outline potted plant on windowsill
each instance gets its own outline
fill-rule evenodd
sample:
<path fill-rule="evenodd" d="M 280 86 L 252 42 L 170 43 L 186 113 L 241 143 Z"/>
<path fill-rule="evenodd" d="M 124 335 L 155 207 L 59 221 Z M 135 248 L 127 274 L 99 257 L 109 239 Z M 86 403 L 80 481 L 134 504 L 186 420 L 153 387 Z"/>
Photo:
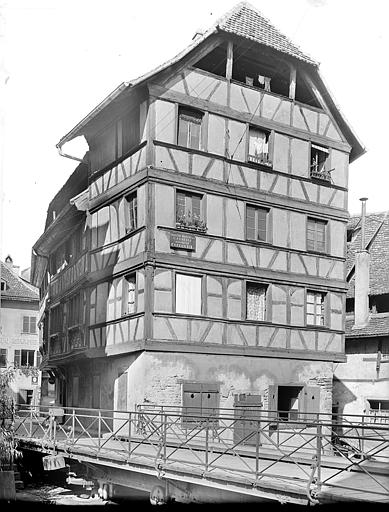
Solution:
<path fill-rule="evenodd" d="M 177 216 L 176 227 L 179 229 L 185 229 L 202 232 L 207 232 L 207 227 L 204 221 L 200 219 L 200 217 L 196 215 L 192 215 L 190 212 L 186 215 L 184 214 Z"/>
<path fill-rule="evenodd" d="M 25 376 L 31 376 L 36 375 L 37 371 L 36 367 L 28 367 L 18 368 L 11 366 L 0 372 L 0 500 L 10 501 L 15 499 L 16 495 L 14 471 L 14 462 L 21 457 L 21 453 L 18 449 L 18 444 L 14 434 L 14 421 L 15 405 L 10 386 L 18 371 L 22 372 Z"/>

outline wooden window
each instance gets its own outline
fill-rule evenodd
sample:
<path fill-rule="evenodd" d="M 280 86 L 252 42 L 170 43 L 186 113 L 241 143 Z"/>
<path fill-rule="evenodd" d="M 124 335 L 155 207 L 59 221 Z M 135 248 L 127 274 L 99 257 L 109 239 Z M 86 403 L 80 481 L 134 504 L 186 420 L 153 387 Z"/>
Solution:
<path fill-rule="evenodd" d="M 307 304 L 306 315 L 307 325 L 314 325 L 321 326 L 325 324 L 325 294 L 321 292 L 307 291 Z"/>
<path fill-rule="evenodd" d="M 58 305 L 50 310 L 50 333 L 51 335 L 56 334 L 62 332 L 63 312 L 63 307 L 62 305 Z"/>
<path fill-rule="evenodd" d="M 247 283 L 246 288 L 246 318 L 249 320 L 254 320 L 261 321 L 265 320 L 266 316 L 266 296 L 267 286 L 261 285 L 254 283 Z"/>
<path fill-rule="evenodd" d="M 176 312 L 179 313 L 197 315 L 201 315 L 202 311 L 201 305 L 202 303 L 202 277 L 180 274 L 176 274 Z"/>
<path fill-rule="evenodd" d="M 268 403 L 269 417 L 277 418 L 282 421 L 291 422 L 298 420 L 305 421 L 312 421 L 317 419 L 317 415 L 320 411 L 320 387 L 307 385 L 303 386 L 299 385 L 284 386 L 276 385 L 271 385 L 268 389 Z"/>
<path fill-rule="evenodd" d="M 269 214 L 269 210 L 265 208 L 256 207 L 247 205 L 246 210 L 246 238 L 252 240 L 267 241 L 268 219 Z"/>
<path fill-rule="evenodd" d="M 23 333 L 35 334 L 36 332 L 36 317 L 23 316 Z"/>
<path fill-rule="evenodd" d="M 205 230 L 206 228 L 202 213 L 202 195 L 184 191 L 176 191 L 176 226 L 182 228 L 186 228 L 200 230 Z"/>
<path fill-rule="evenodd" d="M 0 367 L 6 367 L 7 365 L 7 349 L 0 349 Z"/>
<path fill-rule="evenodd" d="M 68 305 L 68 328 L 72 327 L 77 326 L 80 324 L 81 311 L 81 298 L 80 294 L 76 294 L 69 300 Z"/>
<path fill-rule="evenodd" d="M 137 203 L 137 193 L 135 192 L 126 197 L 127 206 L 126 204 L 126 206 L 128 215 L 127 216 L 127 221 L 126 232 L 130 232 L 138 228 L 137 215 L 138 208 Z"/>
<path fill-rule="evenodd" d="M 319 219 L 311 218 L 307 218 L 307 250 L 310 251 L 322 252 L 326 252 L 326 230 L 327 222 Z"/>
<path fill-rule="evenodd" d="M 181 107 L 179 108 L 178 127 L 178 145 L 194 149 L 201 149 L 201 127 L 202 123 L 203 113 L 198 111 Z"/>
<path fill-rule="evenodd" d="M 249 130 L 248 153 L 248 161 L 250 162 L 262 164 L 270 164 L 269 149 L 269 132 L 264 131 L 256 128 L 250 127 Z"/>
<path fill-rule="evenodd" d="M 218 409 L 220 406 L 220 399 L 219 384 L 204 383 L 189 383 L 183 383 L 182 391 L 183 395 L 182 403 L 183 407 L 183 422 L 191 424 L 195 423 L 199 423 L 205 419 L 211 418 L 215 422 L 218 415 Z"/>
<path fill-rule="evenodd" d="M 14 353 L 14 367 L 29 366 L 34 366 L 34 360 L 35 352 L 34 350 L 16 349 Z"/>
<path fill-rule="evenodd" d="M 124 299 L 123 304 L 123 313 L 124 315 L 136 313 L 136 278 L 135 274 L 131 274 L 133 275 L 126 276 L 123 282 L 125 287 Z"/>
<path fill-rule="evenodd" d="M 311 178 L 315 178 L 320 179 L 327 181 L 331 181 L 331 177 L 328 166 L 329 149 L 313 144 L 311 144 L 310 167 L 310 174 Z"/>

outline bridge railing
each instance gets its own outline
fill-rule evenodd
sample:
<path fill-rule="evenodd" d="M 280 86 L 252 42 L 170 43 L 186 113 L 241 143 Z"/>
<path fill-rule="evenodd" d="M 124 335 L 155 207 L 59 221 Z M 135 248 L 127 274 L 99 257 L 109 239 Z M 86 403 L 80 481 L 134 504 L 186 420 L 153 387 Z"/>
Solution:
<path fill-rule="evenodd" d="M 15 435 L 22 441 L 27 441 L 49 451 L 59 451 L 70 456 L 74 453 L 99 458 L 105 458 L 121 463 L 134 463 L 154 468 L 161 474 L 171 471 L 200 475 L 205 478 L 225 479 L 229 477 L 253 485 L 283 485 L 287 481 L 291 487 L 298 485 L 305 488 L 310 499 L 314 501 L 314 492 L 318 493 L 323 486 L 335 485 L 336 477 L 346 469 L 353 469 L 365 472 L 363 463 L 367 460 L 376 462 L 389 460 L 389 434 L 387 425 L 366 423 L 361 417 L 342 418 L 342 423 L 325 414 L 308 415 L 301 413 L 288 420 L 283 411 L 249 410 L 245 407 L 201 411 L 177 408 L 157 405 L 140 406 L 134 411 L 122 411 L 70 408 L 55 408 L 22 405 L 18 407 L 15 416 Z M 383 487 L 375 481 L 372 475 L 374 486 Z M 335 458 L 340 462 L 333 466 Z"/>

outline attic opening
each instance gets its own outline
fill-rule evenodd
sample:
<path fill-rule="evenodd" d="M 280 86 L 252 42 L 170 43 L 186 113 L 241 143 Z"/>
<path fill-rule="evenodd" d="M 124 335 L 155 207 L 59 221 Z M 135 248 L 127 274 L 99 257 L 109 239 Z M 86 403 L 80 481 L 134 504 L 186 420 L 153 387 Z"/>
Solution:
<path fill-rule="evenodd" d="M 0 286 L 0 290 L 2 291 L 6 291 L 7 287 L 7 285 L 5 281 L 3 280 L 1 280 Z"/>
<path fill-rule="evenodd" d="M 258 48 L 253 49 L 251 44 L 243 43 L 233 45 L 233 51 L 232 80 L 246 85 L 252 87 L 281 95 L 290 98 L 291 76 L 291 66 L 285 61 L 276 57 L 271 53 L 263 49 L 258 50 Z M 194 67 L 222 77 L 227 77 L 227 43 L 225 42 L 210 52 L 196 63 Z M 297 69 L 296 79 L 295 100 L 300 102 L 318 108 L 322 107 L 310 87 Z"/>

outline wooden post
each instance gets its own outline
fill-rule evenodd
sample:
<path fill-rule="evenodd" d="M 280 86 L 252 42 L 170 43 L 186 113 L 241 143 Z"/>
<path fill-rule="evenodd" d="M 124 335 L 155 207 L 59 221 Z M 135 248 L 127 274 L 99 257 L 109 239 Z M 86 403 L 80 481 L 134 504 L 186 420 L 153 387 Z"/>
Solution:
<path fill-rule="evenodd" d="M 232 40 L 228 42 L 227 50 L 227 54 L 226 71 L 226 78 L 230 81 L 232 77 L 233 61 L 233 45 Z"/>
<path fill-rule="evenodd" d="M 296 68 L 293 66 L 291 66 L 290 73 L 290 77 L 289 94 L 289 98 L 293 100 L 295 99 L 296 85 Z"/>

